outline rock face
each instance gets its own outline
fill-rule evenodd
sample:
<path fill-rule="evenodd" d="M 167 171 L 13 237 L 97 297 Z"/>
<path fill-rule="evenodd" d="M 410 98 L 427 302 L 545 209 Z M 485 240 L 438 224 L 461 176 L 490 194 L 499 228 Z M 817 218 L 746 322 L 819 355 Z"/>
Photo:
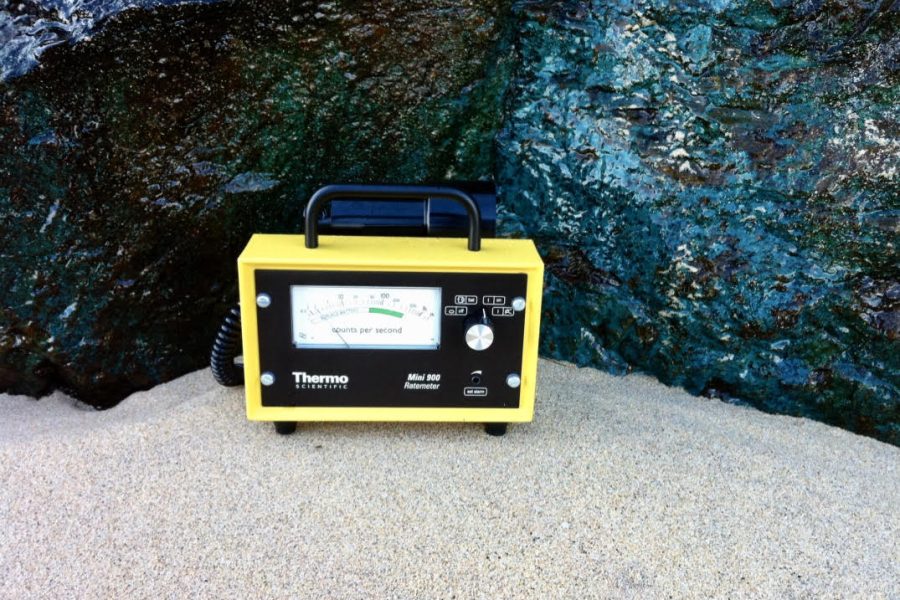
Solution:
<path fill-rule="evenodd" d="M 107 18 L 129 9 L 140 8 L 150 8 L 161 5 L 177 4 L 180 0 L 51 0 L 26 2 L 3 2 L 0 6 L 0 81 L 22 75 L 37 66 L 42 54 L 51 47 L 75 43 L 89 38 Z M 200 2 L 207 2 L 216 0 L 196 0 Z"/>
<path fill-rule="evenodd" d="M 500 143 L 498 176 L 504 191 L 507 230 L 537 237 L 550 271 L 542 333 L 544 353 L 623 372 L 635 366 L 694 392 L 729 399 L 739 398 L 765 410 L 809 416 L 900 444 L 900 278 L 896 243 L 900 213 L 900 14 L 897 3 L 702 1 L 642 1 L 526 3 L 519 5 L 520 69 Z"/>
<path fill-rule="evenodd" d="M 41 68 L 0 85 L 0 288 L 4 289 L 0 325 L 0 390 L 38 395 L 60 386 L 95 406 L 109 406 L 136 389 L 145 388 L 203 365 L 218 321 L 235 298 L 235 260 L 252 231 L 299 231 L 304 200 L 321 184 L 334 181 L 417 181 L 490 176 L 493 139 L 499 127 L 508 60 L 508 8 L 491 2 L 365 2 L 320 4 L 271 0 L 124 12 L 91 41 L 45 51 Z"/>
<path fill-rule="evenodd" d="M 896 246 L 900 206 L 900 9 L 896 2 L 710 0 L 558 2 L 230 2 L 121 12 L 96 33 L 95 19 L 130 4 L 112 0 L 46 14 L 37 10 L 0 21 L 0 36 L 21 43 L 24 30 L 45 41 L 0 56 L 4 76 L 22 74 L 40 56 L 41 68 L 0 85 L 0 283 L 4 290 L 0 326 L 0 389 L 37 395 L 59 386 L 98 406 L 203 365 L 219 317 L 234 298 L 234 259 L 252 231 L 299 231 L 302 203 L 321 182 L 417 181 L 494 176 L 501 185 L 504 233 L 535 237 L 548 265 L 542 352 L 621 373 L 636 367 L 689 390 L 778 412 L 805 415 L 900 444 L 900 266 Z M 92 41 L 40 50 L 94 32 Z M 74 24 L 69 36 L 51 20 Z"/>

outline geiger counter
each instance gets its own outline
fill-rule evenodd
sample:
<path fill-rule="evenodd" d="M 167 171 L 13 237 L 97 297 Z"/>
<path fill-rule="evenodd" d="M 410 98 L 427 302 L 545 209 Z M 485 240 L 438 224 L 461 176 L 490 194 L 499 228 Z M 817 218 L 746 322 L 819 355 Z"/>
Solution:
<path fill-rule="evenodd" d="M 281 434 L 293 431 L 298 421 L 458 421 L 486 423 L 489 433 L 503 434 L 506 423 L 530 421 L 533 417 L 543 274 L 542 262 L 531 240 L 481 239 L 479 207 L 466 192 L 450 187 L 398 186 L 326 186 L 314 194 L 305 208 L 305 235 L 254 234 L 238 260 L 240 308 L 247 415 L 250 420 L 273 421 Z M 337 198 L 452 199 L 464 208 L 468 217 L 468 244 L 460 238 L 318 235 L 319 217 L 328 203 Z"/>

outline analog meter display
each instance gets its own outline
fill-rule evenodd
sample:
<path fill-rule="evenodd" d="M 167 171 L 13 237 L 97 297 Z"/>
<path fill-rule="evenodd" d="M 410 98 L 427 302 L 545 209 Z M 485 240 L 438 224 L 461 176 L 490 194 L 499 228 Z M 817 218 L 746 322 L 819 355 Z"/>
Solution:
<path fill-rule="evenodd" d="M 436 350 L 440 347 L 441 321 L 441 287 L 394 287 L 294 285 L 290 287 L 293 343 L 296 348 L 325 349 L 371 349 Z"/>

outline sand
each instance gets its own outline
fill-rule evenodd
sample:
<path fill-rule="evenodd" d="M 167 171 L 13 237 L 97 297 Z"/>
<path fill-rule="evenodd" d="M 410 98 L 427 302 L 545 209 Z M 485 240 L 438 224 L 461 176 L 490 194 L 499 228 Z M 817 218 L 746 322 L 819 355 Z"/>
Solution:
<path fill-rule="evenodd" d="M 542 360 L 535 422 L 511 427 L 505 438 L 492 438 L 472 424 L 305 424 L 291 437 L 276 436 L 270 425 L 244 420 L 242 390 L 219 388 L 205 370 L 132 396 L 110 411 L 95 413 L 58 393 L 37 403 L 24 397 L 0 396 L 0 598 L 141 597 L 453 598 L 864 597 L 900 598 L 900 449 L 809 420 L 776 416 L 693 396 L 643 376 L 617 377 Z"/>

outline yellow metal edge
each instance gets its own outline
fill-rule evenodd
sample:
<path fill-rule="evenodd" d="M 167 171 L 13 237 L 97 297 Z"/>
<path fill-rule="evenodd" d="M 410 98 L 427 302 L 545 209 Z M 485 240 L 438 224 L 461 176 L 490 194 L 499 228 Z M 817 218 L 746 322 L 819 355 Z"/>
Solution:
<path fill-rule="evenodd" d="M 257 413 L 261 407 L 261 391 L 259 381 L 260 374 L 258 336 L 258 329 L 256 315 L 256 296 L 254 274 L 255 269 L 253 265 L 242 263 L 239 258 L 238 265 L 238 272 L 240 307 L 242 330 L 242 348 L 244 364 L 244 381 L 247 418 L 251 420 L 258 420 Z"/>
<path fill-rule="evenodd" d="M 471 422 L 488 423 L 492 422 L 513 423 L 528 422 L 532 420 L 532 414 L 525 406 L 516 409 L 478 408 L 366 407 L 262 407 L 257 404 L 251 408 L 248 404 L 248 419 L 254 421 L 293 421 L 304 422 L 315 421 L 322 422 L 353 421 L 376 422 Z"/>
<path fill-rule="evenodd" d="M 301 235 L 265 234 L 254 234 L 242 253 L 239 260 L 272 264 L 294 265 L 301 262 L 321 268 L 349 268 L 366 267 L 370 270 L 377 266 L 379 270 L 395 269 L 404 270 L 420 270 L 423 259 L 428 262 L 433 270 L 446 270 L 462 263 L 484 269 L 527 269 L 540 259 L 532 240 L 491 238 L 483 239 L 481 251 L 474 253 L 468 251 L 463 238 L 420 238 L 361 236 L 320 236 L 320 246 L 316 250 L 306 249 Z M 352 265 L 345 263 L 348 254 L 357 256 Z"/>

